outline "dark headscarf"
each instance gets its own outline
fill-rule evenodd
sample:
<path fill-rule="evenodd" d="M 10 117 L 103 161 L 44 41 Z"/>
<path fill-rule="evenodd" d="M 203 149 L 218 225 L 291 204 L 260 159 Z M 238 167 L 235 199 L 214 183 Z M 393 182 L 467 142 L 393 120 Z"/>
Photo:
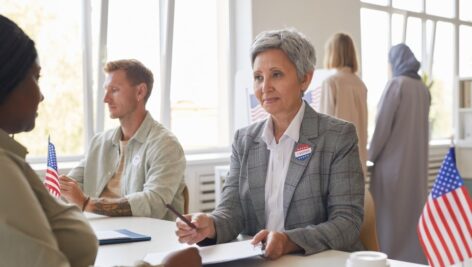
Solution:
<path fill-rule="evenodd" d="M 34 42 L 12 21 L 0 14 L 0 104 L 4 101 L 9 94 L 23 79 L 36 59 L 37 57 L 37 53 Z"/>
<path fill-rule="evenodd" d="M 420 76 L 418 75 L 418 71 L 420 67 L 420 62 L 418 62 L 414 55 L 408 46 L 404 44 L 399 44 L 392 47 L 389 52 L 389 61 L 392 65 L 392 69 L 393 77 L 402 76 L 407 76 L 416 79 L 420 79 Z"/>

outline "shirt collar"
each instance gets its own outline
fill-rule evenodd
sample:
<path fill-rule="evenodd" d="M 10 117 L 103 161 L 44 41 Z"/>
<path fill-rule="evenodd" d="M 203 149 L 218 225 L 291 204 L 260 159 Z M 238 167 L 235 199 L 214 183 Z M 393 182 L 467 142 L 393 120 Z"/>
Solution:
<path fill-rule="evenodd" d="M 283 135 L 281 139 L 285 136 L 291 139 L 295 142 L 298 142 L 300 134 L 300 129 L 303 117 L 305 110 L 305 102 L 302 100 L 302 104 L 298 111 L 296 115 L 292 120 Z M 273 127 L 273 121 L 270 115 L 266 121 L 261 137 L 264 142 L 269 146 L 275 144 L 275 139 L 273 133 L 274 132 Z"/>
<path fill-rule="evenodd" d="M 154 120 L 149 112 L 147 112 L 145 118 L 138 129 L 135 133 L 128 141 L 135 139 L 139 142 L 142 143 L 146 142 L 147 136 L 153 124 Z M 118 146 L 122 136 L 121 127 L 119 127 L 121 126 L 117 127 L 112 138 L 112 143 Z"/>

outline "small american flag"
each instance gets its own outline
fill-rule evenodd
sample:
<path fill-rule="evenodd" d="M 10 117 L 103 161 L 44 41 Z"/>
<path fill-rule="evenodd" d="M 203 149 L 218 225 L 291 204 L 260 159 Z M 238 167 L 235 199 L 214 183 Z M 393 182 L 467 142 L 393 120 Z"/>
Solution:
<path fill-rule="evenodd" d="M 47 167 L 45 179 L 44 183 L 46 188 L 51 194 L 57 198 L 61 196 L 60 186 L 58 178 L 58 174 L 57 161 L 55 147 L 50 141 L 48 138 L 48 150 Z"/>
<path fill-rule="evenodd" d="M 303 99 L 307 101 L 307 102 L 314 110 L 318 111 L 320 106 L 320 96 L 321 88 L 319 87 L 316 88 L 308 91 L 304 94 Z"/>
<path fill-rule="evenodd" d="M 472 200 L 456 167 L 455 154 L 454 147 L 451 147 L 443 162 L 439 173 L 437 177 L 419 220 L 418 228 L 417 229 L 420 242 L 430 265 L 434 267 L 452 265 L 461 262 L 472 257 Z"/>
<path fill-rule="evenodd" d="M 262 107 L 254 94 L 251 94 L 249 95 L 250 99 L 250 121 L 251 123 L 259 121 L 264 120 L 268 117 L 268 114 Z"/>

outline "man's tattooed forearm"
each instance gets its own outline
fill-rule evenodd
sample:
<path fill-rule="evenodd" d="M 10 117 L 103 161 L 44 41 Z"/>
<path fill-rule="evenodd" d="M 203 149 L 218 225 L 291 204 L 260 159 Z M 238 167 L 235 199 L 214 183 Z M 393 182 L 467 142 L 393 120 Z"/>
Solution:
<path fill-rule="evenodd" d="M 92 212 L 108 216 L 132 216 L 131 208 L 129 203 L 127 199 L 126 198 L 118 199 L 110 199 L 98 198 L 100 199 L 96 199 L 93 202 Z"/>

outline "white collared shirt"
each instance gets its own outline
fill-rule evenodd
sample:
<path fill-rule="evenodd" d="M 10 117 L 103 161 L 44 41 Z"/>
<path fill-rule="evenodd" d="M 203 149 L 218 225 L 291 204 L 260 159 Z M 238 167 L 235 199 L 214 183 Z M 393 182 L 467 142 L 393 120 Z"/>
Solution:
<path fill-rule="evenodd" d="M 271 116 L 267 120 L 261 136 L 262 140 L 266 143 L 270 153 L 265 188 L 265 205 L 266 227 L 267 230 L 278 231 L 284 230 L 284 221 L 283 194 L 284 184 L 295 143 L 299 141 L 300 128 L 305 109 L 305 104 L 302 100 L 302 104 L 299 110 L 287 129 L 282 136 L 277 144 L 274 137 L 273 122 Z"/>

